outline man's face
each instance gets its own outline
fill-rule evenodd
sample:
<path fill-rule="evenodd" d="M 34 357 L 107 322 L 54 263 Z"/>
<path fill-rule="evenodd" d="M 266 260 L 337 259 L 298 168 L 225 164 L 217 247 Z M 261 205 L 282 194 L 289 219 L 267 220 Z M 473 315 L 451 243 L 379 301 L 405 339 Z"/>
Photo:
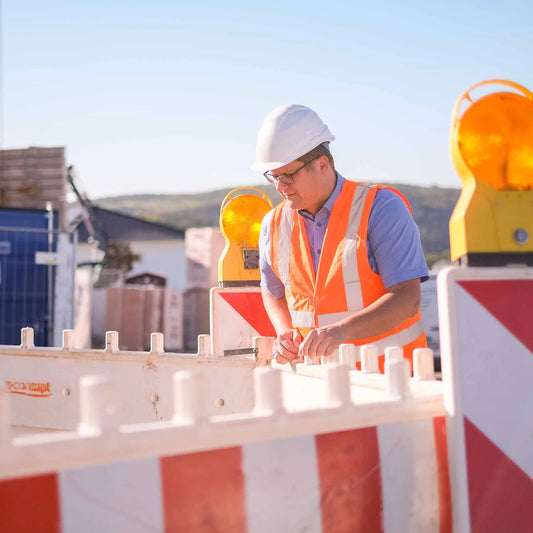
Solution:
<path fill-rule="evenodd" d="M 323 196 L 324 178 L 321 172 L 320 158 L 302 167 L 302 162 L 297 160 L 271 171 L 275 174 L 294 174 L 294 183 L 287 185 L 278 180 L 275 184 L 276 190 L 280 193 L 292 209 L 307 210 L 313 215 L 323 206 Z"/>

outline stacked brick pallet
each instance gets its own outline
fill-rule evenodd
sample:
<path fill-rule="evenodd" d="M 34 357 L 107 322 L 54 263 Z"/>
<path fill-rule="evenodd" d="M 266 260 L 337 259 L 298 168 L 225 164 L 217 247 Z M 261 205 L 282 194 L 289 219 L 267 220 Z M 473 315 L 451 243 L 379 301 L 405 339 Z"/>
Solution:
<path fill-rule="evenodd" d="M 181 291 L 149 285 L 127 285 L 122 287 L 110 287 L 106 289 L 106 330 L 120 332 L 121 349 L 127 350 L 142 351 L 149 347 L 151 332 L 163 332 L 167 344 L 166 348 L 170 350 L 183 350 L 183 295 Z"/>
<path fill-rule="evenodd" d="M 25 149 L 18 149 L 0 150 L 0 206 L 33 209 L 44 209 L 47 202 L 51 202 L 54 209 L 59 211 L 60 227 L 65 227 L 66 218 L 66 188 L 67 184 L 65 158 L 65 152 L 63 147 L 32 147 Z"/>

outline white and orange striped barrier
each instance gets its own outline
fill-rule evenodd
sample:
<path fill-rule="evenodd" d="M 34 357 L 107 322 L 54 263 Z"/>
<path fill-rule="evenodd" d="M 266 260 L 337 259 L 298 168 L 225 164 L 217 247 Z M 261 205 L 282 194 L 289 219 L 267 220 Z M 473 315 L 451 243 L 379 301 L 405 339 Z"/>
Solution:
<path fill-rule="evenodd" d="M 269 337 L 277 336 L 263 305 L 260 287 L 251 286 L 247 287 L 215 287 L 210 290 L 210 310 L 211 352 L 216 355 L 222 355 L 234 353 L 252 353 L 252 339 L 257 336 Z"/>
<path fill-rule="evenodd" d="M 0 481 L 0 530 L 5 531 L 97 531 L 101 532 L 172 531 L 321 531 L 328 532 L 351 531 L 371 532 L 424 531 L 449 531 L 449 500 L 442 419 L 391 424 L 339 432 L 249 443 L 244 445 L 189 454 L 147 458 L 65 470 L 34 476 Z M 33 509 L 28 513 L 28 501 Z"/>
<path fill-rule="evenodd" d="M 414 392 L 419 383 L 407 375 L 407 361 L 390 359 L 383 389 L 375 389 L 381 400 L 353 403 L 360 387 L 351 386 L 349 366 L 337 363 L 322 365 L 327 392 L 321 408 L 305 409 L 287 407 L 281 371 L 263 367 L 254 370 L 255 405 L 253 412 L 206 418 L 200 405 L 204 386 L 201 374 L 186 371 L 175 374 L 174 401 L 175 412 L 170 422 L 117 426 L 112 382 L 100 376 L 82 378 L 80 416 L 77 432 L 28 435 L 13 438 L 6 423 L 9 394 L 2 395 L 0 447 L 0 529 L 4 531 L 199 531 L 448 531 L 451 519 L 443 407 L 434 393 L 430 402 Z M 368 423 L 381 418 L 395 422 Z M 318 380 L 295 375 L 293 379 Z"/>
<path fill-rule="evenodd" d="M 533 521 L 533 269 L 523 267 L 503 268 L 452 268 L 440 274 L 438 280 L 442 368 L 445 387 L 445 403 L 448 414 L 448 444 L 450 452 L 450 472 L 452 484 L 454 531 L 482 533 L 496 531 L 532 531 Z"/>

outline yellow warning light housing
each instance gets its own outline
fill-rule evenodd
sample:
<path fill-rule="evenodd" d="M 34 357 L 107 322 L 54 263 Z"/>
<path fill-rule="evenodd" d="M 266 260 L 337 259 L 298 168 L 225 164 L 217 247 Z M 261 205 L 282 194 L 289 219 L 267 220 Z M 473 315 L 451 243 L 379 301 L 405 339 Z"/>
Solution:
<path fill-rule="evenodd" d="M 220 286 L 247 286 L 260 284 L 259 257 L 259 250 L 258 245 L 262 219 L 272 208 L 272 203 L 268 196 L 260 190 L 252 187 L 241 187 L 235 189 L 228 194 L 222 202 L 220 214 L 220 227 L 225 239 L 226 244 L 218 263 L 218 278 Z"/>
<path fill-rule="evenodd" d="M 518 84 L 504 80 L 489 80 L 474 85 L 460 97 L 453 111 L 450 139 L 450 147 L 453 163 L 463 183 L 461 195 L 449 220 L 451 260 L 462 265 L 479 266 L 501 265 L 519 263 L 533 265 L 533 93 Z M 505 86 L 515 91 L 488 92 L 475 100 L 469 95 L 474 89 L 496 85 Z"/>

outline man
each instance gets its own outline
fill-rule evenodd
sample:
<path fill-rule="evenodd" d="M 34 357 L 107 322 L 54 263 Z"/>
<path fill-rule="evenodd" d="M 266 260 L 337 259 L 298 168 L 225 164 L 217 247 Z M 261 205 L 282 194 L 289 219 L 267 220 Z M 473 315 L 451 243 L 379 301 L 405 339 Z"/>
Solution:
<path fill-rule="evenodd" d="M 411 214 L 407 200 L 393 189 L 345 180 L 336 170 L 328 145 L 335 138 L 316 113 L 303 105 L 285 105 L 275 109 L 265 118 L 258 134 L 256 157 L 252 170 L 262 171 L 268 181 L 273 184 L 285 200 L 264 217 L 259 241 L 262 295 L 265 307 L 277 334 L 274 344 L 274 356 L 282 364 L 307 357 L 330 356 L 342 343 L 377 344 L 380 356 L 380 368 L 382 372 L 385 346 L 403 346 L 405 357 L 411 360 L 413 349 L 427 346 L 420 318 L 420 282 L 429 279 L 418 230 Z"/>

